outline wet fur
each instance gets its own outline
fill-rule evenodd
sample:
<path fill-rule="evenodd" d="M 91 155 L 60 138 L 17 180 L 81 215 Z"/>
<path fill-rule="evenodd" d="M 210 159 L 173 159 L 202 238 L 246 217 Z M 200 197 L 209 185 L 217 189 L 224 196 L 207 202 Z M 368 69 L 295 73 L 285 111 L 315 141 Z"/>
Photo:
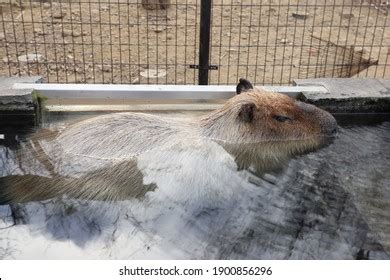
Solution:
<path fill-rule="evenodd" d="M 229 100 L 223 107 L 199 118 L 178 119 L 140 113 L 116 113 L 92 118 L 75 124 L 67 128 L 58 135 L 52 135 L 51 139 L 42 142 L 33 138 L 36 156 L 49 172 L 50 176 L 44 176 L 29 174 L 8 176 L 0 179 L 3 201 L 10 202 L 24 202 L 32 200 L 41 200 L 63 195 L 74 198 L 95 199 L 112 201 L 134 198 L 140 198 L 157 187 L 154 183 L 145 184 L 143 180 L 144 174 L 139 170 L 137 158 L 144 153 L 155 153 L 161 155 L 155 160 L 172 162 L 186 160 L 179 155 L 191 150 L 189 155 L 217 144 L 234 157 L 238 169 L 254 167 L 258 171 L 266 171 L 287 160 L 290 156 L 314 150 L 323 144 L 324 136 L 336 126 L 334 119 L 330 114 L 311 105 L 300 103 L 283 94 L 264 92 L 251 86 L 243 79 L 237 87 L 237 95 Z M 287 115 L 293 121 L 281 123 L 274 119 L 274 115 Z M 65 166 L 75 166 L 75 171 L 62 171 Z M 197 170 L 192 172 L 196 176 Z"/>

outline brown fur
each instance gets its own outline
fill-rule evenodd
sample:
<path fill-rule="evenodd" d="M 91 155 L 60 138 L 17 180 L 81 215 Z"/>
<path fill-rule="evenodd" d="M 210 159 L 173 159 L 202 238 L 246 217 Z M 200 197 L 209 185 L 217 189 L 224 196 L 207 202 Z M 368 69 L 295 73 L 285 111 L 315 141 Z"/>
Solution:
<path fill-rule="evenodd" d="M 331 128 L 336 128 L 336 123 L 333 117 L 328 113 L 312 105 L 302 103 L 298 102 L 287 96 L 279 93 L 275 93 L 265 92 L 259 89 L 254 89 L 231 98 L 221 109 L 213 112 L 201 119 L 201 126 L 204 130 L 206 136 L 215 139 L 232 143 L 256 143 L 268 141 L 304 140 L 322 138 L 326 133 L 327 126 Z M 252 122 L 241 122 L 238 117 L 242 108 L 245 104 L 254 104 L 255 108 Z M 292 120 L 284 123 L 281 123 L 274 119 L 273 117 L 279 115 L 288 116 Z"/>

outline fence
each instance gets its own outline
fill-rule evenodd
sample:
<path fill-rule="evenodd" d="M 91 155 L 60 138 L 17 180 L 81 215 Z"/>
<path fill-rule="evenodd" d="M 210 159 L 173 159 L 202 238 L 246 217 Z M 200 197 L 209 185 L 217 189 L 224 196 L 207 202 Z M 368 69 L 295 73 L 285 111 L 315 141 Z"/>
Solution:
<path fill-rule="evenodd" d="M 390 4 L 384 1 L 334 0 L 241 0 L 172 0 L 166 9 L 146 9 L 140 0 L 73 0 L 53 2 L 26 0 L 0 0 L 0 75 L 41 75 L 49 82 L 72 83 L 134 83 L 169 84 L 235 84 L 239 77 L 246 77 L 258 84 L 290 84 L 295 78 L 320 77 L 348 77 L 352 76 L 389 78 L 390 33 L 387 10 Z"/>

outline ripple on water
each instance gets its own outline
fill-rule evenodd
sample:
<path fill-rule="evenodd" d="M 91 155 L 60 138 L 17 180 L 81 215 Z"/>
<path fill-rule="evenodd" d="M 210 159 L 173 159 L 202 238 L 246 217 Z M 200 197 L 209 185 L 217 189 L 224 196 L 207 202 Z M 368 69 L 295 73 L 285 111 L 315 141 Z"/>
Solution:
<path fill-rule="evenodd" d="M 364 252 L 373 258 L 389 259 L 390 239 L 390 120 L 374 124 L 343 124 L 337 137 L 332 144 L 320 150 L 291 159 L 281 168 L 263 174 L 250 169 L 236 170 L 224 169 L 215 163 L 203 178 L 176 181 L 174 176 L 165 175 L 161 184 L 201 184 L 213 189 L 205 182 L 223 171 L 223 187 L 234 191 L 228 196 L 214 196 L 223 201 L 215 202 L 205 195 L 201 206 L 184 195 L 173 197 L 168 193 L 153 192 L 144 199 L 113 203 L 80 201 L 67 198 L 22 204 L 17 207 L 1 206 L 0 247 L 3 253 L 2 258 L 29 258 L 28 249 L 45 258 L 53 258 L 58 254 L 65 254 L 70 258 L 86 258 L 90 256 L 102 258 L 207 258 L 236 259 L 346 259 L 357 258 Z M 29 133 L 26 142 L 0 146 L 0 177 L 12 174 L 34 173 L 49 177 L 44 165 L 38 163 L 34 169 L 29 168 L 30 158 L 25 154 L 18 154 L 18 148 L 29 143 Z M 67 120 L 59 118 L 45 125 L 53 128 L 66 126 Z M 9 227 L 15 214 L 19 219 L 19 225 Z M 62 244 L 64 240 L 74 241 L 69 245 L 57 247 L 52 244 Z M 221 162 L 230 167 L 229 158 L 220 156 Z M 36 250 L 37 244 L 42 245 L 43 251 Z M 147 172 L 153 172 L 162 172 L 156 168 Z"/>

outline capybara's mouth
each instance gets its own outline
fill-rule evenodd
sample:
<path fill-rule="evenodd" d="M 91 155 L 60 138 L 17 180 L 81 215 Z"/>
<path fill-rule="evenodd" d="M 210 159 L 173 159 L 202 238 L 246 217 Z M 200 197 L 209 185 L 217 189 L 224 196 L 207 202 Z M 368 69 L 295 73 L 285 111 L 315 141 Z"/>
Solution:
<path fill-rule="evenodd" d="M 321 138 L 320 144 L 318 148 L 322 148 L 326 147 L 330 145 L 334 142 L 338 135 L 338 129 L 337 127 L 331 131 L 327 133 L 322 135 L 322 140 Z"/>
<path fill-rule="evenodd" d="M 333 138 L 333 139 L 337 137 L 338 133 L 338 128 L 337 126 L 332 129 L 324 133 L 324 136 L 328 138 Z"/>

